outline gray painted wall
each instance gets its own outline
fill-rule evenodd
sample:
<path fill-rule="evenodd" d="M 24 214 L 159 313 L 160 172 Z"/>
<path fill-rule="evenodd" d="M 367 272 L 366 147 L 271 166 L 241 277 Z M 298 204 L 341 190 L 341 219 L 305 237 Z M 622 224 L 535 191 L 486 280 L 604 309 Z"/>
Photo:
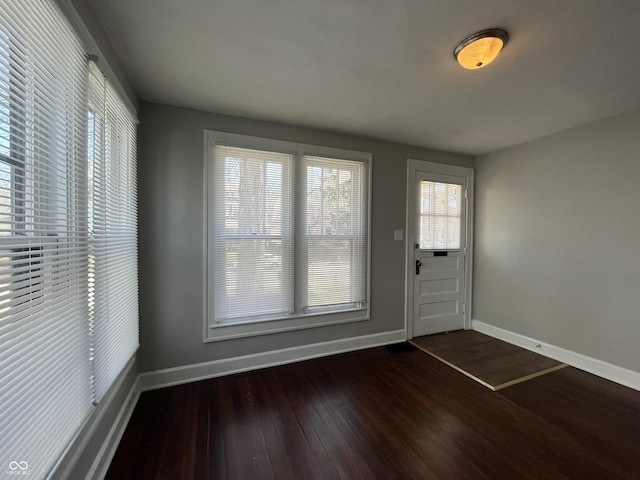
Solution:
<path fill-rule="evenodd" d="M 476 159 L 476 215 L 473 312 L 474 319 L 640 372 L 640 251 L 640 186 L 640 111 L 635 111 L 484 156 Z"/>
<path fill-rule="evenodd" d="M 139 355 L 143 371 L 147 371 L 214 360 L 284 348 L 400 329 L 404 328 L 404 242 L 393 241 L 393 229 L 405 229 L 407 158 L 471 166 L 473 161 L 471 157 L 444 153 L 358 137 L 198 111 L 143 103 L 139 139 L 140 302 L 141 349 Z M 369 152 L 373 153 L 372 206 L 372 297 L 371 318 L 367 321 L 203 344 L 203 236 L 203 181 L 204 139 L 203 128 Z"/>
<path fill-rule="evenodd" d="M 99 64 L 105 69 L 105 62 L 111 68 L 122 88 L 122 92 L 127 96 L 132 105 L 136 109 L 139 107 L 137 95 L 101 23 L 93 9 L 86 0 L 56 0 L 60 8 L 68 17 L 71 23 L 76 29 L 77 33 L 83 42 L 90 42 L 92 39 L 102 55 L 99 59 Z M 77 14 L 84 28 L 77 24 L 75 20 L 75 14 Z M 99 54 L 90 48 L 87 53 L 94 54 Z M 86 37 L 87 33 L 90 36 L 91 40 Z M 115 79 L 109 79 L 113 84 Z M 85 44 L 85 48 L 90 47 Z M 114 87 L 119 88 L 114 83 Z"/>

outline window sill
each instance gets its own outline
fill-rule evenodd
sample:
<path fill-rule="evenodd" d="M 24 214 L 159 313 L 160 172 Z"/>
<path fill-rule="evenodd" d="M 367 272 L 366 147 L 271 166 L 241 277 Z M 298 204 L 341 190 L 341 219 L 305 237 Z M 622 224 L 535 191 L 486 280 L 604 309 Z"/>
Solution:
<path fill-rule="evenodd" d="M 311 315 L 300 317 L 288 318 L 229 324 L 225 324 L 209 325 L 205 334 L 204 342 L 207 343 L 277 333 L 335 325 L 339 324 L 366 321 L 370 318 L 368 309 L 360 309 L 336 313 L 330 313 Z"/>

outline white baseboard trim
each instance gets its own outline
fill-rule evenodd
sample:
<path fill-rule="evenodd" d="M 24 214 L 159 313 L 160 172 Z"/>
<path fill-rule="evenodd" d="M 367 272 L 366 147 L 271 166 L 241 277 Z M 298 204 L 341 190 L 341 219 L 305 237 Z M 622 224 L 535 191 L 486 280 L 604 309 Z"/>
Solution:
<path fill-rule="evenodd" d="M 374 334 L 348 338 L 266 352 L 161 370 L 144 373 L 138 377 L 140 391 L 146 391 L 171 386 L 237 373 L 296 362 L 330 355 L 406 341 L 406 333 L 403 329 Z"/>
<path fill-rule="evenodd" d="M 140 381 L 140 376 L 138 375 L 129 392 L 120 410 L 91 467 L 87 475 L 87 479 L 99 480 L 103 480 L 105 477 L 128 424 L 131 416 L 136 406 L 141 392 L 139 387 Z"/>
<path fill-rule="evenodd" d="M 301 346 L 232 358 L 173 368 L 140 374 L 131 386 L 123 403 L 89 470 L 84 478 L 94 480 L 104 479 L 136 405 L 141 392 L 226 375 L 341 353 L 406 341 L 406 330 L 396 330 L 387 332 Z M 92 419 L 92 425 L 87 431 L 63 472 L 60 478 L 67 478 L 75 462 L 95 431 L 95 426 L 103 419 L 102 413 Z M 113 387 L 114 392 L 120 389 L 121 381 Z M 103 399 L 107 404 L 113 400 L 108 395 Z"/>
<path fill-rule="evenodd" d="M 111 387 L 91 413 L 74 439 L 60 458 L 58 463 L 51 471 L 47 479 L 74 480 L 80 478 L 94 480 L 102 479 L 105 475 L 139 397 L 138 380 L 138 374 L 133 378 L 132 370 L 135 364 L 135 355 L 130 360 Z M 98 430 L 104 431 L 107 427 L 109 432 L 95 445 L 91 445 L 94 439 L 98 434 Z M 113 408 L 115 416 L 114 422 L 104 419 L 106 415 L 114 416 L 109 411 Z"/>
<path fill-rule="evenodd" d="M 575 352 L 497 327 L 478 320 L 472 320 L 471 329 L 540 354 L 617 383 L 640 391 L 640 373 L 611 364 L 598 359 Z"/>

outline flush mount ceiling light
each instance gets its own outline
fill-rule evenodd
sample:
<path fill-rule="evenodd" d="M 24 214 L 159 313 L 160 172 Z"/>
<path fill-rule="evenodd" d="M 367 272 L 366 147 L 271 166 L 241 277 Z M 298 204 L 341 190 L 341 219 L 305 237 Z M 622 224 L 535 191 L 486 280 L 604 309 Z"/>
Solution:
<path fill-rule="evenodd" d="M 463 68 L 468 69 L 476 69 L 483 68 L 494 60 L 507 42 L 508 38 L 507 32 L 501 29 L 494 28 L 480 31 L 470 36 L 461 42 L 455 49 L 453 53 L 454 57 Z"/>

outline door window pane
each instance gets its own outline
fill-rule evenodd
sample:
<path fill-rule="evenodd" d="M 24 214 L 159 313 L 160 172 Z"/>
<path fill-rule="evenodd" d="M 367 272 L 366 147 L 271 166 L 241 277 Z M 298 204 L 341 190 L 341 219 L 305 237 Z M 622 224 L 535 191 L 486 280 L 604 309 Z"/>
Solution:
<path fill-rule="evenodd" d="M 425 250 L 455 250 L 460 248 L 461 242 L 461 213 L 462 185 L 425 181 L 420 181 L 420 219 L 418 228 L 419 248 Z"/>

